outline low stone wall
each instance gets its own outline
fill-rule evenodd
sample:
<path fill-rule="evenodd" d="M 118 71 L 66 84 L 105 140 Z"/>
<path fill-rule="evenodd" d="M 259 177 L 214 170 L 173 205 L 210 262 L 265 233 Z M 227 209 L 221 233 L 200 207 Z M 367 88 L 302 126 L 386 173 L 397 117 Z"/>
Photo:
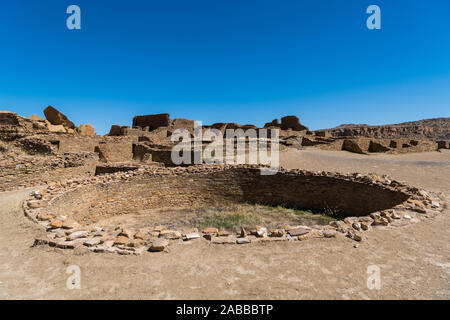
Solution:
<path fill-rule="evenodd" d="M 185 172 L 175 175 L 165 173 L 146 176 L 130 181 L 83 187 L 65 195 L 54 203 L 54 213 L 73 216 L 78 222 L 86 221 L 95 222 L 101 217 L 107 215 L 137 212 L 142 209 L 149 209 L 169 207 L 176 208 L 195 208 L 207 206 L 224 206 L 231 203 L 252 203 L 300 209 L 309 209 L 328 212 L 342 216 L 360 216 L 394 207 L 409 198 L 408 194 L 391 187 L 365 181 L 356 181 L 344 179 L 340 176 L 318 176 L 312 173 L 294 172 L 281 172 L 272 176 L 262 176 L 259 169 L 242 168 L 237 167 L 224 170 L 207 172 Z M 72 214 L 75 208 L 78 214 Z"/>
<path fill-rule="evenodd" d="M 265 240 L 304 240 L 310 237 L 332 237 L 339 231 L 359 242 L 362 238 L 361 232 L 370 230 L 372 225 L 388 225 L 396 220 L 409 220 L 417 213 L 431 215 L 437 213 L 442 204 L 438 198 L 425 191 L 382 177 L 357 174 L 344 175 L 327 172 L 310 172 L 299 170 L 282 170 L 274 176 L 260 176 L 260 169 L 253 166 L 200 166 L 184 168 L 159 168 L 149 167 L 130 172 L 118 172 L 111 175 L 104 175 L 81 180 L 70 180 L 65 183 L 51 183 L 46 189 L 33 192 L 23 206 L 27 216 L 45 226 L 49 232 L 47 237 L 36 240 L 36 244 L 48 244 L 63 248 L 71 248 L 83 245 L 95 251 L 108 251 L 126 254 L 139 253 L 154 246 L 164 249 L 170 243 L 162 241 L 180 239 L 189 240 L 203 236 L 214 243 L 247 243 Z M 287 227 L 282 230 L 268 230 L 262 226 L 257 226 L 248 233 L 243 229 L 237 237 L 226 230 L 219 231 L 213 226 L 200 233 L 196 230 L 175 231 L 161 226 L 147 227 L 142 230 L 119 230 L 113 225 L 101 228 L 92 226 L 105 218 L 155 208 L 179 208 L 214 207 L 244 202 L 323 210 L 347 216 L 343 221 L 335 221 L 329 226 L 313 228 L 302 226 Z"/>
<path fill-rule="evenodd" d="M 68 177 L 79 176 L 93 175 L 98 158 L 97 154 L 93 152 L 86 152 L 68 153 L 42 157 L 38 157 L 27 155 L 18 155 L 11 151 L 4 154 L 0 154 L 0 192 L 4 191 L 8 191 L 40 185 L 50 181 L 67 179 Z"/>

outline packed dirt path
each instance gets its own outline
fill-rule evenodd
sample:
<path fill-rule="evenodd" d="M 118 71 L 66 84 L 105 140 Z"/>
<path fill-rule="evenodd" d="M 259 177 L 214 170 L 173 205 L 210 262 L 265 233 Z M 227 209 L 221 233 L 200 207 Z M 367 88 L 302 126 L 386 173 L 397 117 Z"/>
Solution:
<path fill-rule="evenodd" d="M 62 250 L 45 247 L 31 247 L 34 237 L 43 233 L 36 225 L 25 218 L 21 209 L 21 203 L 27 191 L 22 190 L 0 194 L 0 299 L 254 299 L 450 299 L 450 209 L 437 217 L 401 227 L 379 227 L 367 234 L 366 239 L 355 248 L 355 242 L 340 236 L 336 239 L 314 239 L 306 241 L 235 246 L 211 245 L 205 240 L 197 240 L 173 246 L 169 253 L 146 253 L 141 256 L 122 256 L 115 254 L 96 254 L 80 250 Z M 292 150 L 281 154 L 281 163 L 284 167 L 347 172 L 375 172 L 379 174 L 388 174 L 396 179 L 442 193 L 446 198 L 450 199 L 450 153 L 427 153 L 421 154 L 364 156 L 341 152 L 311 151 L 298 151 Z M 66 288 L 67 266 L 76 265 L 81 268 L 81 289 L 70 290 Z M 367 287 L 367 270 L 372 264 L 380 268 L 381 288 L 372 290 Z"/>

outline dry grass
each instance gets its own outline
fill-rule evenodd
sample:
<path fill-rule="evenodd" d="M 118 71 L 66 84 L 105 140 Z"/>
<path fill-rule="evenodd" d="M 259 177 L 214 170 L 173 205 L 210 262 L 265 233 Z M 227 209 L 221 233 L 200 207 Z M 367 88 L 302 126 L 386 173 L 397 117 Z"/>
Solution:
<path fill-rule="evenodd" d="M 257 225 L 262 225 L 273 228 L 282 227 L 289 224 L 296 225 L 300 224 L 305 225 L 321 225 L 326 224 L 335 219 L 325 214 L 320 214 L 302 210 L 290 209 L 280 206 L 275 207 L 258 205 L 245 204 L 241 204 L 233 207 L 220 210 L 220 212 L 216 209 L 207 210 L 206 214 L 199 216 L 193 221 L 196 227 L 200 228 L 209 227 L 217 227 L 229 230 L 241 227 L 251 227 Z"/>
<path fill-rule="evenodd" d="M 249 228 L 257 225 L 261 225 L 271 228 L 281 228 L 287 225 L 324 225 L 335 219 L 328 212 L 320 213 L 314 213 L 310 211 L 291 209 L 286 208 L 282 206 L 267 206 L 247 203 L 239 204 L 230 203 L 226 205 L 214 205 L 209 207 L 191 208 L 170 208 L 148 209 L 119 216 L 111 217 L 102 221 L 105 224 L 113 224 L 139 228 L 149 226 L 163 225 L 169 228 L 180 230 L 195 227 L 201 229 L 208 227 L 215 227 L 231 231 L 237 230 L 241 227 Z"/>

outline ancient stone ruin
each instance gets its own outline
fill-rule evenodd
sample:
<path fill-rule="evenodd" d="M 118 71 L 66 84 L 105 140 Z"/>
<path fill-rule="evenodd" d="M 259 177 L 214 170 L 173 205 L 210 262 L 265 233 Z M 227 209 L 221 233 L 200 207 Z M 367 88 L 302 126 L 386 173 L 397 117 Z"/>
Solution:
<path fill-rule="evenodd" d="M 199 166 L 186 168 L 162 168 L 152 167 L 83 179 L 73 179 L 56 184 L 52 183 L 46 188 L 32 192 L 28 201 L 23 204 L 26 216 L 47 228 L 47 236 L 36 239 L 35 245 L 47 245 L 63 248 L 73 248 L 83 245 L 95 252 L 116 252 L 122 254 L 140 254 L 146 250 L 163 252 L 173 240 L 188 241 L 204 237 L 213 244 L 240 244 L 277 241 L 299 241 L 318 237 L 333 238 L 339 232 L 356 241 L 362 241 L 365 232 L 378 225 L 396 225 L 425 213 L 430 216 L 438 214 L 442 203 L 437 197 L 426 192 L 385 178 L 357 174 L 345 175 L 322 172 L 317 173 L 298 170 L 282 171 L 273 176 L 261 176 L 257 166 Z M 183 230 L 176 230 L 164 225 L 141 224 L 136 228 L 124 228 L 116 225 L 110 217 L 121 215 L 138 215 L 153 209 L 164 208 L 179 209 L 213 207 L 222 208 L 235 203 L 256 203 L 271 206 L 279 205 L 292 208 L 306 208 L 322 211 L 327 210 L 343 220 L 333 220 L 329 225 L 268 227 L 260 226 L 236 231 L 224 230 L 211 226 L 200 231 L 190 225 Z"/>
<path fill-rule="evenodd" d="M 331 238 L 341 234 L 359 242 L 376 226 L 395 226 L 439 214 L 442 202 L 437 195 L 390 179 L 385 176 L 280 169 L 273 175 L 260 175 L 263 165 L 195 164 L 180 166 L 173 163 L 171 155 L 175 143 L 172 138 L 177 129 L 184 129 L 190 136 L 194 135 L 195 121 L 186 119 L 171 119 L 169 114 L 144 115 L 134 117 L 131 126 L 113 125 L 106 136 L 98 136 L 90 124 L 76 125 L 65 115 L 49 105 L 44 111 L 45 120 L 36 115 L 26 118 L 11 112 L 0 112 L 0 191 L 22 188 L 34 188 L 23 205 L 25 214 L 32 220 L 45 228 L 46 234 L 36 239 L 35 245 L 48 245 L 60 248 L 86 248 L 95 252 L 116 252 L 122 254 L 138 254 L 148 251 L 167 251 L 169 246 L 178 242 L 199 239 L 215 244 L 248 244 L 275 241 L 300 241 L 316 237 Z M 264 128 L 278 132 L 281 151 L 291 148 L 306 149 L 342 150 L 360 154 L 434 151 L 449 148 L 448 142 L 450 127 L 414 124 L 379 127 L 360 126 L 311 131 L 295 116 L 287 116 L 265 124 Z M 288 223 L 274 221 L 237 228 L 215 225 L 214 219 L 201 229 L 195 220 L 208 210 L 220 212 L 237 210 L 241 206 L 258 206 L 258 210 L 302 210 L 331 219 L 325 223 L 316 220 L 305 225 L 293 220 Z M 201 130 L 216 129 L 223 134 L 229 129 L 256 130 L 258 126 L 233 123 L 216 123 L 201 127 Z M 257 140 L 271 146 L 275 138 L 270 134 L 266 136 L 257 135 Z M 205 149 L 210 141 L 201 141 L 201 150 Z M 240 148 L 233 137 L 233 148 Z M 171 216 L 185 218 L 169 220 Z"/>

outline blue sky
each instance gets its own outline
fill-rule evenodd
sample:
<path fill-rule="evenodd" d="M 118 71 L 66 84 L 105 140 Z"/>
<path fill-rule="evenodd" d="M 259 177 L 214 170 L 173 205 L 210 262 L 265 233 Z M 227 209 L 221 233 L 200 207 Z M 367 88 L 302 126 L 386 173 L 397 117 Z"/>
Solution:
<path fill-rule="evenodd" d="M 332 127 L 344 123 L 384 124 L 434 117 L 450 116 L 450 2 L 446 0 L 347 0 L 343 1 L 259 0 L 166 0 L 162 1 L 126 0 L 39 0 L 1 0 L 0 8 L 0 110 L 10 110 L 25 116 L 39 114 L 48 104 L 58 108 L 77 124 L 92 123 L 100 134 L 106 134 L 112 124 L 130 125 L 133 115 L 168 112 L 174 118 L 179 117 L 200 120 L 204 123 L 227 122 L 261 124 L 293 113 L 306 125 L 313 129 Z M 381 7 L 382 30 L 367 30 L 365 9 L 372 3 Z M 81 7 L 82 29 L 74 31 L 66 28 L 66 9 L 71 3 Z"/>

